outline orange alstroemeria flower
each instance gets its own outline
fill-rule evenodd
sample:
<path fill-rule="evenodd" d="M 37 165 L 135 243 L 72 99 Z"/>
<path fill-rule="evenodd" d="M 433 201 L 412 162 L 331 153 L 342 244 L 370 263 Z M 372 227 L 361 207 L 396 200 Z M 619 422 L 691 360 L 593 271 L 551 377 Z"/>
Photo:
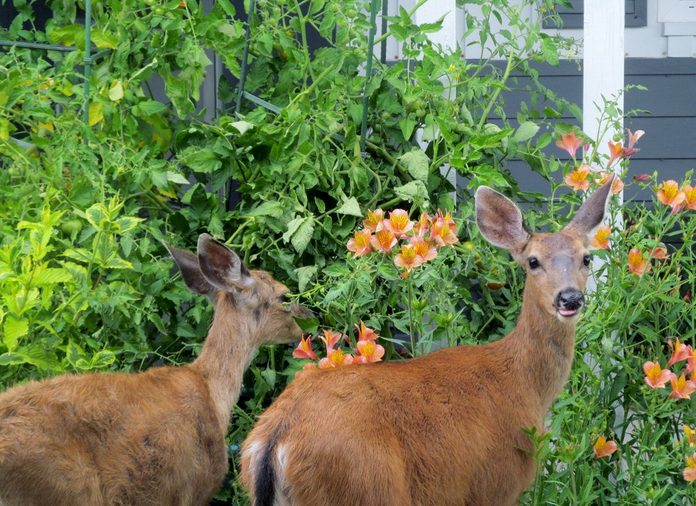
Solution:
<path fill-rule="evenodd" d="M 414 268 L 423 264 L 422 258 L 417 255 L 415 247 L 409 243 L 402 245 L 400 253 L 395 256 L 394 260 L 394 264 L 398 267 L 402 268 L 409 272 Z"/>
<path fill-rule="evenodd" d="M 677 337 L 675 342 L 671 338 L 667 340 L 668 346 L 672 351 L 672 354 L 667 364 L 668 367 L 674 364 L 688 359 L 691 354 L 692 350 L 691 346 L 685 344 L 681 342 Z"/>
<path fill-rule="evenodd" d="M 594 236 L 591 240 L 591 247 L 594 249 L 609 249 L 610 245 L 609 238 L 611 234 L 611 229 L 609 225 L 599 226 Z"/>
<path fill-rule="evenodd" d="M 686 458 L 687 463 L 687 467 L 683 471 L 683 476 L 686 481 L 691 482 L 696 480 L 696 452 Z"/>
<path fill-rule="evenodd" d="M 360 364 L 378 362 L 382 360 L 385 352 L 384 348 L 380 345 L 370 340 L 362 340 L 357 342 L 357 348 L 359 355 L 354 358 Z"/>
<path fill-rule="evenodd" d="M 674 377 L 670 380 L 672 388 L 672 392 L 669 397 L 673 398 L 690 399 L 690 395 L 696 390 L 696 382 L 691 380 L 687 380 L 684 374 L 678 377 L 679 378 Z"/>
<path fill-rule="evenodd" d="M 358 341 L 375 341 L 379 337 L 377 333 L 372 329 L 371 329 L 364 324 L 364 322 L 360 321 L 360 325 L 356 324 L 355 326 L 357 330 L 358 336 Z"/>
<path fill-rule="evenodd" d="M 598 438 L 593 447 L 595 459 L 611 456 L 617 449 L 617 445 L 614 441 L 608 440 L 603 435 Z"/>
<path fill-rule="evenodd" d="M 414 234 L 413 238 L 424 238 L 429 230 L 433 220 L 431 216 L 427 212 L 423 212 L 416 223 L 413 230 Z"/>
<path fill-rule="evenodd" d="M 650 256 L 655 259 L 660 260 L 666 260 L 669 256 L 666 248 L 661 246 L 660 246 L 653 248 L 653 249 Z"/>
<path fill-rule="evenodd" d="M 327 352 L 327 355 L 333 351 L 334 347 L 341 339 L 343 335 L 337 332 L 330 330 L 326 329 L 323 330 L 324 336 L 320 336 L 320 338 L 325 344 Z"/>
<path fill-rule="evenodd" d="M 319 369 L 325 369 L 338 367 L 346 365 L 351 365 L 353 362 L 353 356 L 349 354 L 345 354 L 341 349 L 332 350 L 327 353 L 327 357 L 323 358 L 319 361 Z"/>
<path fill-rule="evenodd" d="M 690 347 L 689 353 L 687 357 L 687 364 L 685 372 L 688 374 L 692 373 L 691 379 L 696 381 L 696 349 Z"/>
<path fill-rule="evenodd" d="M 381 209 L 377 209 L 372 211 L 368 211 L 366 218 L 363 221 L 363 226 L 368 230 L 374 233 L 378 231 L 384 218 L 384 211 Z"/>
<path fill-rule="evenodd" d="M 612 184 L 611 191 L 612 194 L 618 194 L 622 191 L 624 187 L 624 183 L 619 177 L 615 178 Z"/>
<path fill-rule="evenodd" d="M 624 156 L 629 157 L 636 153 L 639 149 L 634 147 L 637 142 L 645 133 L 643 130 L 637 130 L 634 134 L 630 129 L 626 129 L 628 136 L 628 146 L 624 150 Z"/>
<path fill-rule="evenodd" d="M 633 273 L 641 277 L 646 271 L 650 269 L 650 264 L 647 259 L 644 259 L 643 254 L 640 250 L 636 248 L 632 248 L 628 254 L 628 264 L 629 272 Z"/>
<path fill-rule="evenodd" d="M 608 144 L 610 153 L 610 158 L 607 167 L 611 167 L 616 160 L 625 157 L 625 151 L 623 147 L 621 142 L 615 143 L 609 140 Z"/>
<path fill-rule="evenodd" d="M 394 233 L 386 229 L 382 229 L 372 236 L 371 240 L 371 244 L 374 249 L 381 252 L 385 253 L 389 253 L 393 247 L 398 243 L 397 239 L 394 234 Z"/>
<path fill-rule="evenodd" d="M 440 211 L 437 218 L 433 222 L 429 239 L 437 246 L 441 247 L 454 244 L 458 242 L 456 225 L 452 219 L 449 212 L 443 216 Z"/>
<path fill-rule="evenodd" d="M 418 256 L 422 259 L 422 264 L 431 260 L 437 257 L 437 250 L 433 244 L 420 237 L 414 237 L 410 240 L 410 244 L 415 248 L 416 254 Z"/>
<path fill-rule="evenodd" d="M 575 191 L 587 191 L 590 186 L 590 182 L 588 178 L 591 170 L 588 165 L 581 165 L 564 177 L 564 182 L 571 187 Z"/>
<path fill-rule="evenodd" d="M 556 146 L 568 152 L 571 157 L 575 159 L 577 150 L 582 144 L 582 139 L 576 136 L 575 132 L 571 132 L 568 134 L 562 135 L 560 140 L 556 140 Z"/>
<path fill-rule="evenodd" d="M 382 224 L 384 228 L 392 232 L 397 239 L 414 228 L 414 223 L 409 218 L 407 211 L 401 209 L 397 209 L 390 212 L 388 219 L 383 220 Z"/>
<path fill-rule="evenodd" d="M 671 380 L 675 375 L 668 369 L 661 369 L 659 362 L 646 361 L 643 366 L 643 369 L 645 373 L 645 381 L 652 389 L 664 388 L 667 382 Z"/>
<path fill-rule="evenodd" d="M 311 345 L 311 339 L 308 335 L 306 339 L 303 337 L 298 345 L 292 354 L 293 358 L 303 359 L 307 359 L 316 360 L 317 358 L 316 354 L 313 351 Z"/>
<path fill-rule="evenodd" d="M 370 253 L 372 250 L 371 239 L 372 241 L 372 233 L 367 229 L 363 229 L 355 232 L 354 237 L 349 240 L 347 244 L 347 249 L 355 254 L 355 256 L 361 256 Z"/>
<path fill-rule="evenodd" d="M 684 184 L 681 190 L 684 194 L 685 198 L 683 203 L 685 208 L 691 210 L 696 210 L 696 186 Z"/>
<path fill-rule="evenodd" d="M 668 180 L 663 182 L 662 183 L 657 192 L 657 198 L 662 204 L 670 206 L 672 208 L 672 212 L 677 212 L 681 210 L 683 204 L 686 199 L 685 193 L 681 190 L 680 190 L 677 182 L 673 180 Z"/>
<path fill-rule="evenodd" d="M 691 446 L 696 446 L 696 430 L 695 430 L 688 425 L 684 425 L 683 427 L 684 435 L 690 447 Z"/>

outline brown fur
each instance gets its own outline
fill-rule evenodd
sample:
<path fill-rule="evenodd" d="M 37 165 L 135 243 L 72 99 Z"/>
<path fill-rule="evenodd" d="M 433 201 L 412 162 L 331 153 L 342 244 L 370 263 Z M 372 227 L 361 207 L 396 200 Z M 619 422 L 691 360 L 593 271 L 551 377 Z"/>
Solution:
<path fill-rule="evenodd" d="M 215 317 L 199 358 L 192 364 L 180 367 L 159 367 L 137 374 L 101 374 L 67 375 L 15 387 L 0 395 L 0 504 L 5 506 L 200 505 L 207 504 L 225 477 L 228 466 L 225 436 L 232 406 L 238 398 L 243 373 L 255 348 L 267 342 L 282 342 L 299 338 L 301 331 L 294 321 L 294 315 L 307 316 L 305 309 L 298 306 L 292 311 L 280 303 L 287 289 L 263 271 L 246 271 L 239 262 L 237 269 L 245 281 L 243 289 L 212 287 L 203 276 L 196 279 L 198 289 L 214 290 L 211 294 L 216 301 Z M 199 276 L 195 255 L 172 248 L 172 253 L 189 261 L 189 266 L 181 266 L 188 283 L 192 276 Z M 199 260 L 202 240 L 204 247 L 216 252 L 225 247 L 205 236 L 199 242 Z"/>
<path fill-rule="evenodd" d="M 583 262 L 591 226 L 573 224 L 558 234 L 528 234 L 524 232 L 515 205 L 489 189 L 490 194 L 478 197 L 479 226 L 488 240 L 507 248 L 525 265 L 531 255 L 537 257 L 544 269 L 528 270 L 521 313 L 516 328 L 503 339 L 488 344 L 447 349 L 409 361 L 343 367 L 331 370 L 303 372 L 262 416 L 244 444 L 242 455 L 242 481 L 253 494 L 270 444 L 275 487 L 275 504 L 348 506 L 471 505 L 509 505 L 517 502 L 536 474 L 532 443 L 524 428 L 542 430 L 545 414 L 568 378 L 574 354 L 575 319 L 558 317 L 553 299 L 560 289 L 570 287 L 583 291 L 588 272 Z M 604 187 L 584 205 L 603 208 L 609 189 Z"/>

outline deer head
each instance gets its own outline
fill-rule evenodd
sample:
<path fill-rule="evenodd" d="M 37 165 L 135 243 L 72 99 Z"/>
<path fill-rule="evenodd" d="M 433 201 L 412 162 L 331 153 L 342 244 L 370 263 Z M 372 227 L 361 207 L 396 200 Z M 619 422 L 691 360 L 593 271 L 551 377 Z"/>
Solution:
<path fill-rule="evenodd" d="M 295 303 L 291 304 L 284 302 L 284 297 L 288 290 L 286 286 L 272 278 L 270 274 L 262 270 L 248 270 L 236 253 L 207 234 L 201 234 L 198 240 L 197 255 L 185 250 L 166 245 L 177 265 L 186 284 L 193 292 L 209 296 L 214 301 L 216 313 L 225 312 L 245 315 L 240 320 L 241 324 L 245 324 L 254 340 L 253 345 L 258 346 L 265 344 L 292 342 L 301 338 L 302 332 L 294 318 L 308 318 L 313 315 L 308 309 Z"/>
<path fill-rule="evenodd" d="M 477 224 L 483 236 L 493 245 L 507 249 L 526 271 L 525 298 L 536 302 L 539 311 L 556 317 L 563 322 L 574 322 L 584 304 L 584 292 L 591 262 L 589 251 L 589 240 L 604 218 L 613 179 L 598 189 L 585 201 L 569 224 L 558 233 L 529 233 L 524 228 L 521 212 L 515 204 L 503 195 L 485 186 L 479 187 L 475 195 Z"/>

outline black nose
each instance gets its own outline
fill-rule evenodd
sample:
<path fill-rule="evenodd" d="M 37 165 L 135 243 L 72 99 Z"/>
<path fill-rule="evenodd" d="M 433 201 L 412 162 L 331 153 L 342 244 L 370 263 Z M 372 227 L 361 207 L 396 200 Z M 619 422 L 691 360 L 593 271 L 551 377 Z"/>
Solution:
<path fill-rule="evenodd" d="M 560 309 L 576 310 L 582 307 L 584 303 L 584 294 L 577 289 L 573 288 L 565 288 L 559 292 L 556 298 L 556 306 Z"/>

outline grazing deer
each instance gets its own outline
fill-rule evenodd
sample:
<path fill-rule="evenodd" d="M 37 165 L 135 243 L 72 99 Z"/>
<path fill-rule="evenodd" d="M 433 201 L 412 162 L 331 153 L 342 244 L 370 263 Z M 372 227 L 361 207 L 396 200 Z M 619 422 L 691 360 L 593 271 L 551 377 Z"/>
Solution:
<path fill-rule="evenodd" d="M 510 335 L 486 345 L 454 347 L 408 361 L 304 371 L 260 418 L 244 444 L 242 452 L 242 479 L 257 506 L 284 505 L 318 506 L 507 505 L 516 503 L 535 476 L 534 448 L 525 428 L 542 429 L 545 415 L 568 378 L 573 358 L 577 316 L 582 308 L 589 263 L 588 236 L 603 219 L 612 181 L 592 193 L 567 227 L 557 233 L 526 233 L 520 210 L 502 194 L 483 186 L 476 191 L 476 219 L 482 235 L 492 244 L 507 249 L 526 270 L 527 277 L 519 321 Z"/>
<path fill-rule="evenodd" d="M 204 233 L 198 239 L 198 255 L 173 247 L 168 247 L 188 287 L 197 293 L 209 295 L 215 301 L 215 317 L 200 355 L 193 364 L 180 367 L 160 367 L 136 374 L 101 374 L 67 375 L 14 387 L 0 395 L 0 506 L 206 505 L 225 477 L 228 465 L 225 437 L 232 407 L 239 397 L 243 374 L 256 348 L 264 343 L 296 341 L 302 334 L 294 320 L 294 316 L 307 317 L 310 312 L 299 305 L 285 306 L 282 301 L 287 288 L 264 271 L 248 271 L 234 252 Z"/>

